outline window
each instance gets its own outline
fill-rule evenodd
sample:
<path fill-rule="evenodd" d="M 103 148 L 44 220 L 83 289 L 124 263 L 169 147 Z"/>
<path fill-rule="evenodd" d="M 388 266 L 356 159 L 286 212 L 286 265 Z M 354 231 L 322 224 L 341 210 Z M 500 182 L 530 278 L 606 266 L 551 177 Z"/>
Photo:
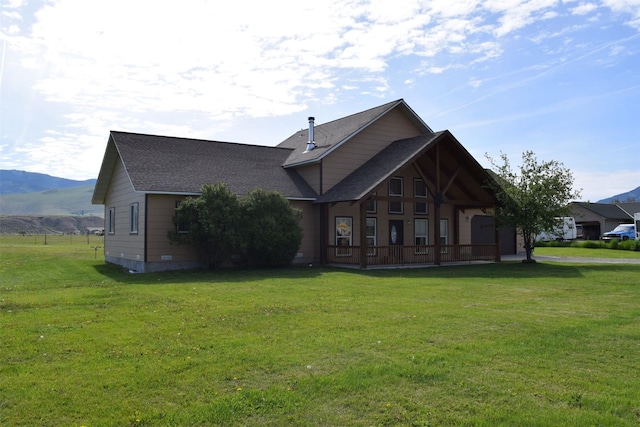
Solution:
<path fill-rule="evenodd" d="M 427 194 L 427 188 L 424 182 L 420 179 L 414 179 L 414 198 L 419 199 L 424 199 L 424 202 L 416 200 L 414 203 L 414 213 L 420 215 L 425 215 L 428 213 Z"/>
<path fill-rule="evenodd" d="M 440 244 L 443 245 L 448 245 L 448 221 L 447 219 L 443 219 L 441 220 L 440 221 Z M 448 249 L 445 248 L 441 249 L 441 253 L 446 253 Z"/>
<path fill-rule="evenodd" d="M 416 254 L 424 254 L 428 253 L 427 244 L 428 246 L 428 219 L 415 219 L 414 224 L 415 246 L 416 246 L 415 251 Z"/>
<path fill-rule="evenodd" d="M 134 203 L 129 206 L 129 210 L 130 234 L 137 234 L 138 232 L 138 215 L 139 205 L 138 203 Z"/>
<path fill-rule="evenodd" d="M 376 200 L 372 199 L 368 199 L 365 203 L 366 203 L 366 212 L 369 213 L 376 213 L 377 211 L 377 205 Z M 372 194 L 375 196 L 376 193 Z"/>
<path fill-rule="evenodd" d="M 108 219 L 107 217 L 108 222 L 108 228 L 107 230 L 108 234 L 114 234 L 115 232 L 115 208 L 113 207 L 108 209 Z"/>
<path fill-rule="evenodd" d="M 176 232 L 184 234 L 188 233 L 188 227 L 186 223 L 177 221 L 176 224 Z M 175 204 L 176 211 L 179 207 L 181 203 L 181 201 L 176 201 Z M 174 212 L 174 216 L 176 214 L 175 210 Z"/>
<path fill-rule="evenodd" d="M 389 188 L 388 193 L 390 198 L 389 203 L 389 213 L 398 214 L 403 214 L 403 201 L 394 201 L 390 199 L 396 197 L 403 198 L 403 177 L 393 177 L 389 182 Z"/>
<path fill-rule="evenodd" d="M 366 233 L 367 251 L 367 255 L 376 255 L 377 235 L 377 223 L 376 218 L 366 218 Z"/>
<path fill-rule="evenodd" d="M 335 243 L 338 248 L 336 248 L 336 256 L 351 256 L 351 249 L 346 247 L 352 246 L 352 217 L 336 217 L 335 220 L 336 225 L 335 229 L 336 235 L 335 239 L 336 239 Z"/>

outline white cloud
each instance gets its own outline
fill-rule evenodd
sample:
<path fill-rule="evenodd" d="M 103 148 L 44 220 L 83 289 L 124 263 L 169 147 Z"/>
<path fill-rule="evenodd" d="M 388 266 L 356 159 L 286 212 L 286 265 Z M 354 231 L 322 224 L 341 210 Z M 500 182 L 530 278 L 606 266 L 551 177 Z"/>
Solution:
<path fill-rule="evenodd" d="M 571 13 L 575 15 L 584 15 L 588 14 L 599 7 L 595 4 L 591 3 L 580 3 L 579 5 L 571 9 Z"/>
<path fill-rule="evenodd" d="M 77 152 L 71 141 L 102 150 L 107 131 L 113 129 L 202 137 L 216 137 L 204 134 L 243 117 L 270 117 L 287 115 L 304 110 L 310 101 L 332 104 L 345 91 L 385 98 L 394 91 L 386 73 L 392 60 L 409 57 L 423 59 L 418 72 L 414 62 L 399 78 L 406 84 L 415 84 L 415 76 L 459 71 L 502 56 L 510 36 L 518 36 L 523 29 L 543 20 L 554 20 L 566 13 L 560 0 L 373 0 L 315 0 L 311 3 L 294 0 L 212 2 L 203 0 L 189 0 L 176 4 L 170 2 L 115 0 L 106 1 L 66 0 L 45 3 L 34 13 L 29 9 L 37 6 L 22 0 L 10 0 L 2 5 L 3 22 L 0 31 L 15 64 L 19 59 L 21 66 L 14 78 L 46 100 L 49 114 L 58 114 L 63 119 L 36 143 L 22 145 L 20 152 L 45 167 L 71 167 L 64 161 L 55 160 L 55 152 L 70 153 L 88 159 L 96 155 L 92 148 Z M 640 19 L 640 0 L 602 0 L 603 5 L 633 21 Z M 565 2 L 573 14 L 586 14 L 596 8 L 592 2 Z M 188 117 L 197 127 L 166 120 L 170 116 Z M 468 81 L 474 89 L 487 81 L 486 77 Z M 538 41 L 562 34 L 558 31 L 543 34 Z M 464 105 L 474 104 L 485 95 Z"/>

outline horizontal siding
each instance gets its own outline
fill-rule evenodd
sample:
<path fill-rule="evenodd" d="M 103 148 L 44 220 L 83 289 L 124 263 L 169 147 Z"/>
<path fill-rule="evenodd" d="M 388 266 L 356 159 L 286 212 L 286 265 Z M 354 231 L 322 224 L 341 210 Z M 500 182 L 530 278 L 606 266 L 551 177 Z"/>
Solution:
<path fill-rule="evenodd" d="M 302 211 L 302 216 L 301 225 L 303 229 L 303 236 L 300 248 L 294 262 L 299 263 L 307 263 L 316 262 L 320 259 L 319 250 L 319 208 L 310 202 L 296 201 L 291 201 L 291 206 Z"/>
<path fill-rule="evenodd" d="M 144 215 L 145 211 L 144 202 L 144 194 L 135 192 L 125 171 L 122 162 L 118 161 L 114 170 L 105 199 L 105 255 L 117 258 L 139 261 L 144 261 Z M 129 208 L 132 203 L 138 203 L 139 210 L 138 215 L 138 234 L 130 234 Z M 110 208 L 115 208 L 115 234 L 108 233 L 108 213 Z"/>
<path fill-rule="evenodd" d="M 174 229 L 172 219 L 175 213 L 176 202 L 184 199 L 185 197 L 165 195 L 149 195 L 147 199 L 148 207 L 147 225 L 148 229 L 147 250 L 147 262 L 189 262 L 198 260 L 197 254 L 191 245 L 179 245 L 171 244 L 167 234 Z"/>
<path fill-rule="evenodd" d="M 296 168 L 296 170 L 301 177 L 316 191 L 316 193 L 320 194 L 320 164 L 315 164 L 303 166 Z"/>
<path fill-rule="evenodd" d="M 328 155 L 323 161 L 323 192 L 327 191 L 394 141 L 420 135 L 420 130 L 402 113 L 398 109 L 394 109 L 378 120 L 363 131 Z"/>

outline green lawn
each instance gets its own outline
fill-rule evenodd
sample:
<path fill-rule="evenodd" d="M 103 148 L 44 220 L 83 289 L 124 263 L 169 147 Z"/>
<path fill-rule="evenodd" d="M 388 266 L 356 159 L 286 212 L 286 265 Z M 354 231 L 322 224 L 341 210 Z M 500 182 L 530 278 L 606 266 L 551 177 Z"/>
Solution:
<path fill-rule="evenodd" d="M 46 246 L 29 237 L 0 237 L 0 425 L 93 426 L 282 425 L 407 425 L 531 426 L 586 425 L 639 426 L 640 416 L 640 265 L 539 264 L 508 263 L 417 269 L 363 271 L 308 267 L 266 271 L 176 272 L 157 274 L 129 274 L 94 257 L 96 242 L 50 241 Z"/>

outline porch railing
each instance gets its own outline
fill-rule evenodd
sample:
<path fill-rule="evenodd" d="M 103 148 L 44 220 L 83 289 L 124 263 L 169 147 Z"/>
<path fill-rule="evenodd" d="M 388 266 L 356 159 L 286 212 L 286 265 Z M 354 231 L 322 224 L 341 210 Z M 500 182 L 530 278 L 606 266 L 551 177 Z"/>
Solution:
<path fill-rule="evenodd" d="M 397 265 L 436 264 L 436 245 L 418 246 L 404 245 L 406 246 L 381 246 L 367 247 L 367 257 L 366 266 Z M 483 261 L 496 261 L 497 244 L 486 244 L 484 245 L 440 245 L 440 263 Z M 360 246 L 327 246 L 327 263 L 334 264 L 362 265 Z"/>

